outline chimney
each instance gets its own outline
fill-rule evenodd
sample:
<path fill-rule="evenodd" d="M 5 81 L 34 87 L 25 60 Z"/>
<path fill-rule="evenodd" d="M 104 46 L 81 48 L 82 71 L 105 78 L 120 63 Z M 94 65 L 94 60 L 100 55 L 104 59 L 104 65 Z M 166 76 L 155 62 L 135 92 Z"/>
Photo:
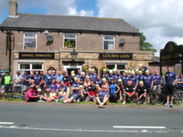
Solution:
<path fill-rule="evenodd" d="M 17 15 L 17 8 L 18 6 L 16 0 L 9 0 L 9 17 L 16 17 Z"/>

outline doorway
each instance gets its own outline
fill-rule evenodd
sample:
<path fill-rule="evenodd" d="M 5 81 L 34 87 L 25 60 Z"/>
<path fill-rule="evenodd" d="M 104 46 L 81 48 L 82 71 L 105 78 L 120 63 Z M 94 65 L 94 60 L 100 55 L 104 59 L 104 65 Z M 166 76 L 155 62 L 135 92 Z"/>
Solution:
<path fill-rule="evenodd" d="M 82 70 L 82 66 L 64 66 L 64 70 L 68 72 L 69 74 L 70 75 L 72 71 L 74 71 L 76 75 L 77 74 L 79 69 L 81 71 Z"/>

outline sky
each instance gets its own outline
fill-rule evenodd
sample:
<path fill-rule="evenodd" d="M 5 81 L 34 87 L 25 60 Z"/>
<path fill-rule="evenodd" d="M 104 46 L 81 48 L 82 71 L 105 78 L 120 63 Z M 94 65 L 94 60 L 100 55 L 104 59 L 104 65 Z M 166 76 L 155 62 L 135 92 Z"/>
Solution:
<path fill-rule="evenodd" d="M 100 17 L 104 17 L 121 18 L 136 28 L 146 36 L 148 42 L 152 44 L 158 51 L 164 47 L 168 41 L 174 41 L 178 44 L 183 44 L 183 9 L 182 11 L 183 4 L 183 0 L 17 0 L 18 4 L 18 12 L 21 13 L 45 14 L 64 15 L 89 16 Z M 0 0 L 0 23 L 7 18 L 8 14 L 8 0 Z M 159 56 L 159 51 L 155 54 Z"/>

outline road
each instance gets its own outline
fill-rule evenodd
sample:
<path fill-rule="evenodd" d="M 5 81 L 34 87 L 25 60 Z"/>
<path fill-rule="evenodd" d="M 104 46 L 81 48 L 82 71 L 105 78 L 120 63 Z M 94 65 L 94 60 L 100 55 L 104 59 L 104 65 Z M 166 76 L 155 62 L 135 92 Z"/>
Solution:
<path fill-rule="evenodd" d="M 18 104 L 0 103 L 0 137 L 61 137 L 101 137 L 135 137 L 139 136 L 144 137 L 164 137 L 162 136 L 170 137 L 174 136 L 175 137 L 183 137 L 183 111 L 182 107 L 170 108 L 163 107 L 159 108 L 129 108 L 131 107 L 112 108 L 108 107 L 104 109 L 99 109 L 95 106 L 91 107 L 70 106 L 58 105 L 27 104 Z"/>

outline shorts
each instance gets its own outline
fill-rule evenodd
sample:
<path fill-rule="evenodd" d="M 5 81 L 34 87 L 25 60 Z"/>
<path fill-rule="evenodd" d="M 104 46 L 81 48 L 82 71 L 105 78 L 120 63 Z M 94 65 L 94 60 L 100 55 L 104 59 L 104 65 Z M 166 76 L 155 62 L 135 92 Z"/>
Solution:
<path fill-rule="evenodd" d="M 74 100 L 77 99 L 78 95 L 76 94 L 72 94 L 71 97 L 73 97 Z"/>
<path fill-rule="evenodd" d="M 166 95 L 171 96 L 173 96 L 174 92 L 174 86 L 172 85 L 165 85 L 165 91 Z"/>
<path fill-rule="evenodd" d="M 11 85 L 9 84 L 5 85 L 4 84 L 4 89 L 5 93 L 10 93 L 11 91 Z"/>

